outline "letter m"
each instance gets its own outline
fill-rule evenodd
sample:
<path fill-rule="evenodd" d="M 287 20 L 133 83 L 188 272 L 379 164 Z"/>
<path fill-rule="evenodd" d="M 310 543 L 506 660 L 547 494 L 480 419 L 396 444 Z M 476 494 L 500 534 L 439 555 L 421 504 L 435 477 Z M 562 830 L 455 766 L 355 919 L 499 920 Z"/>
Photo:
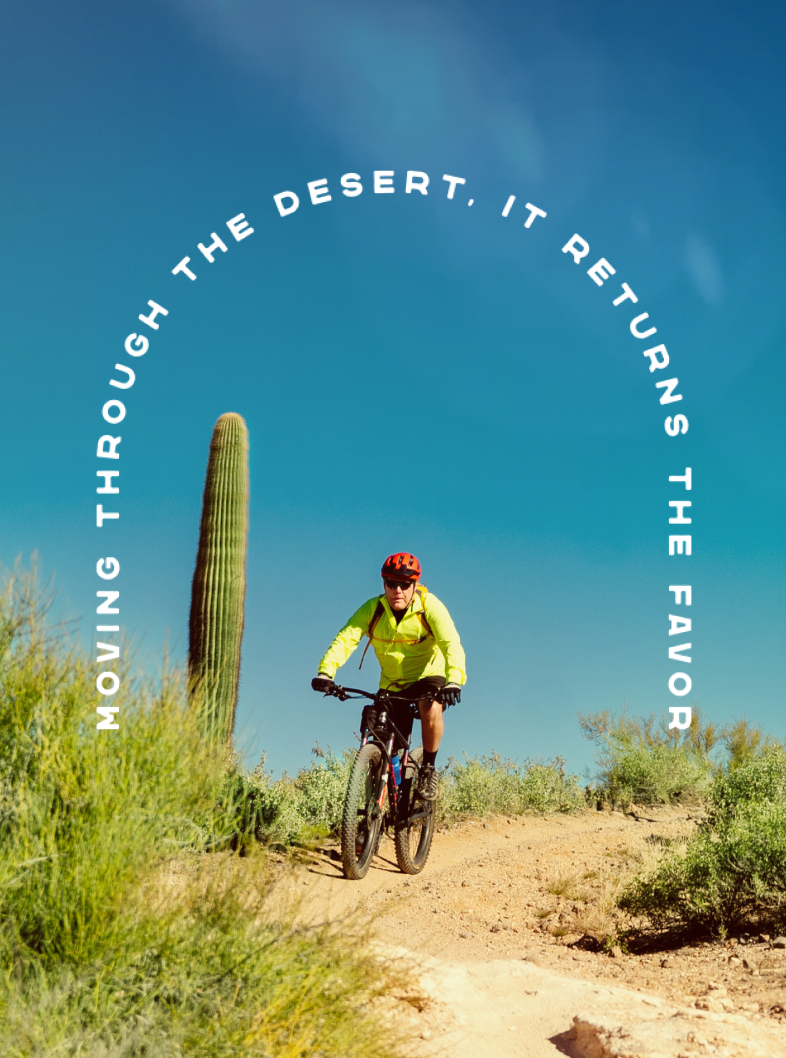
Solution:
<path fill-rule="evenodd" d="M 102 706 L 97 708 L 97 713 L 104 718 L 96 724 L 96 729 L 109 730 L 119 730 L 119 725 L 113 722 L 115 713 L 119 712 L 119 707 L 113 706 Z"/>
<path fill-rule="evenodd" d="M 104 597 L 105 601 L 98 606 L 96 610 L 96 614 L 119 614 L 119 608 L 113 608 L 112 605 L 119 597 L 120 591 L 96 591 L 97 597 Z"/>

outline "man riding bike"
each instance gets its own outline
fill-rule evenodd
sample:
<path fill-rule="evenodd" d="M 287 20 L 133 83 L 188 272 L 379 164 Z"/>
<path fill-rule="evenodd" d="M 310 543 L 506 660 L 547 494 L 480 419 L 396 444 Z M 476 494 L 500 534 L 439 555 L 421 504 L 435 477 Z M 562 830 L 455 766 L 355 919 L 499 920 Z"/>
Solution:
<path fill-rule="evenodd" d="M 445 606 L 420 584 L 421 568 L 418 558 L 408 553 L 396 553 L 386 559 L 381 571 L 385 593 L 370 599 L 359 608 L 337 635 L 319 664 L 319 675 L 312 680 L 312 689 L 326 693 L 335 686 L 333 677 L 354 651 L 365 634 L 373 646 L 381 668 L 380 686 L 411 702 L 417 702 L 422 727 L 423 765 L 418 776 L 417 795 L 424 800 L 434 801 L 437 794 L 436 758 L 444 729 L 443 714 L 445 707 L 460 702 L 461 687 L 466 681 L 464 651 L 452 620 Z M 406 738 L 410 737 L 412 723 L 406 703 L 395 703 L 391 711 L 393 720 Z"/>

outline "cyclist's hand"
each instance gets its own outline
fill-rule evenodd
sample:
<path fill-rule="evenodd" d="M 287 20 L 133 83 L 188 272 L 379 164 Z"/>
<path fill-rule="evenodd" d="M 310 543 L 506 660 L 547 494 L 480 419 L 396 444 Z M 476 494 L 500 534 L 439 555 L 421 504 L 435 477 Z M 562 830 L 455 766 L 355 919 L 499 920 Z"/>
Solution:
<path fill-rule="evenodd" d="M 447 706 L 453 706 L 459 703 L 461 699 L 461 689 L 460 685 L 453 683 L 448 683 L 439 691 L 437 697 L 440 702 Z"/>
<path fill-rule="evenodd" d="M 320 673 L 317 677 L 313 678 L 311 682 L 312 689 L 317 692 L 328 694 L 332 693 L 336 686 L 336 685 L 332 678 Z"/>

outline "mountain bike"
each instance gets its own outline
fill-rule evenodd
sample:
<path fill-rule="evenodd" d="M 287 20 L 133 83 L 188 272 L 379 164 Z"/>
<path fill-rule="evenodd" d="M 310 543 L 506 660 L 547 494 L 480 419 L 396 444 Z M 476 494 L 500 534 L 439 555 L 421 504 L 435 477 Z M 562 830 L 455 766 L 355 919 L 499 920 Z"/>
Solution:
<path fill-rule="evenodd" d="M 419 713 L 416 704 L 382 688 L 373 694 L 365 691 L 336 685 L 329 693 L 343 701 L 361 697 L 371 700 L 363 709 L 361 724 L 361 744 L 351 768 L 344 804 L 341 828 L 341 854 L 344 876 L 351 880 L 360 880 L 365 876 L 378 849 L 383 832 L 392 829 L 397 863 L 402 872 L 412 875 L 421 872 L 429 855 L 435 824 L 435 802 L 422 800 L 416 794 L 417 778 L 422 762 L 422 747 L 411 749 L 410 744 L 392 720 L 389 707 L 395 702 L 405 703 L 412 719 Z"/>

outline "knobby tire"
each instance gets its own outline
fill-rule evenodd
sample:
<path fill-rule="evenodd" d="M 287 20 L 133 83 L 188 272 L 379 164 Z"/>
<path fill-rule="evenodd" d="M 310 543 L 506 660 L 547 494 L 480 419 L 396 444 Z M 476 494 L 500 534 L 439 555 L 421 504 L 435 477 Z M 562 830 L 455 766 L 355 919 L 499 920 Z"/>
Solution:
<path fill-rule="evenodd" d="M 435 821 L 435 802 L 425 802 L 414 797 L 418 771 L 422 763 L 422 747 L 417 747 L 409 756 L 416 766 L 409 762 L 405 770 L 400 790 L 401 805 L 400 810 L 400 821 L 396 823 L 395 836 L 395 849 L 398 866 L 402 872 L 411 875 L 418 874 L 424 867 L 428 857 L 432 841 Z M 425 810 L 426 814 L 411 824 L 409 819 L 413 815 L 420 815 Z"/>
<path fill-rule="evenodd" d="M 383 765 L 382 752 L 378 746 L 368 744 L 360 748 L 351 769 L 346 793 L 341 826 L 341 850 L 343 870 L 346 879 L 359 880 L 365 877 L 378 844 L 382 822 L 382 812 L 377 813 L 375 820 L 370 817 L 376 806 L 375 795 Z"/>

